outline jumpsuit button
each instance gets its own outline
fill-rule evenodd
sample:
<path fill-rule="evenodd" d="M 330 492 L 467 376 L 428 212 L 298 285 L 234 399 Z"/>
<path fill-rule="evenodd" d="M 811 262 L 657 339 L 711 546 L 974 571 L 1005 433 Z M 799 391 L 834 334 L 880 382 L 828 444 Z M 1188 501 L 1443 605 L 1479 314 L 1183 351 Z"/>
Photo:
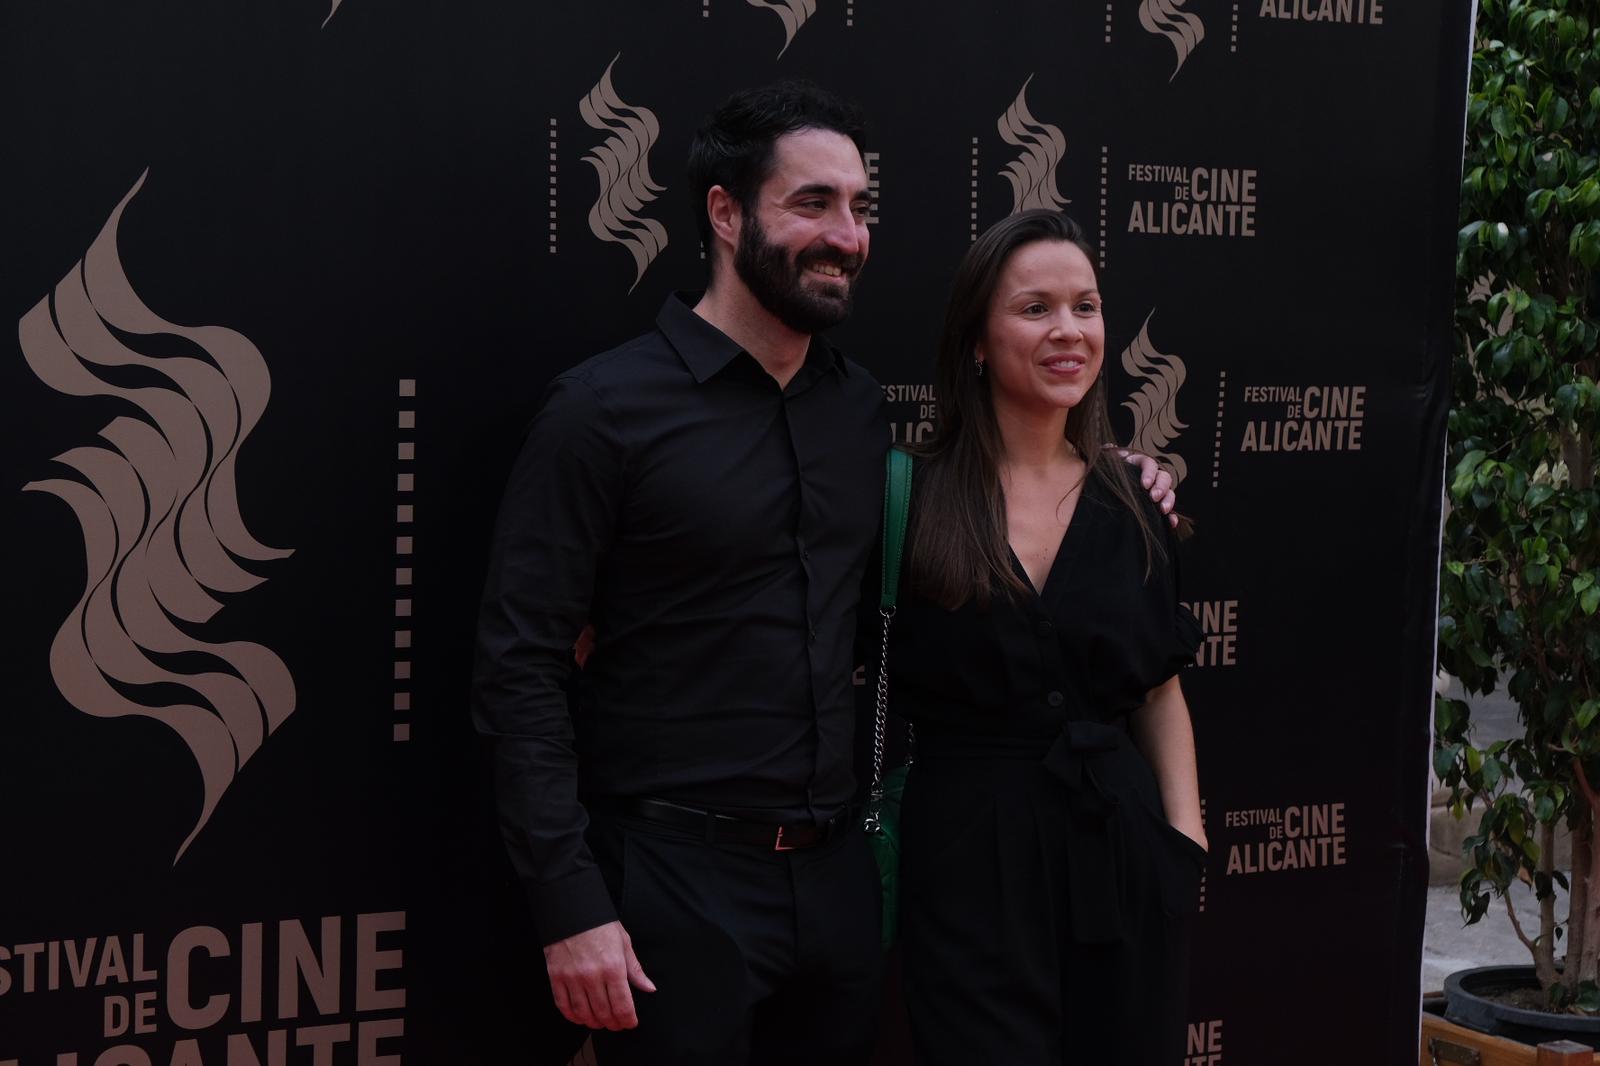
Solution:
<path fill-rule="evenodd" d="M 1064 697 L 1061 691 L 1053 690 L 1047 694 L 1046 700 L 1050 707 L 1060 707 L 1064 702 Z"/>
<path fill-rule="evenodd" d="M 1037 635 L 1041 637 L 1048 637 L 1051 633 L 1053 629 L 1051 621 L 1042 619 L 1036 622 L 1035 630 Z"/>

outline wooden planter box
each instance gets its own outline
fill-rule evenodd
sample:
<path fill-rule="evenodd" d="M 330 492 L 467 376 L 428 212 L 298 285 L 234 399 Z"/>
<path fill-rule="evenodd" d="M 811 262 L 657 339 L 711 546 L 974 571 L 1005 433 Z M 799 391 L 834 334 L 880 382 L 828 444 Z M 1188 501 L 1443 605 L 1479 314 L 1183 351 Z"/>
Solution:
<path fill-rule="evenodd" d="M 1561 1041 L 1534 1046 L 1481 1033 L 1446 1020 L 1442 1016 L 1423 1011 L 1419 1066 L 1595 1066 L 1597 1055 L 1591 1048 L 1569 1041 Z"/>

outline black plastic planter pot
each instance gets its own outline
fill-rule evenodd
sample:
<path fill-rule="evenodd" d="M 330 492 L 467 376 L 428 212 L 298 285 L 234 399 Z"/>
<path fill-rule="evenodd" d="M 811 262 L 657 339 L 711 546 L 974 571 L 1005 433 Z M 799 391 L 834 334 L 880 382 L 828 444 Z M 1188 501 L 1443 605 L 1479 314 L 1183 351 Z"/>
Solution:
<path fill-rule="evenodd" d="M 1481 967 L 1456 972 L 1445 978 L 1444 989 L 1446 1004 L 1445 1017 L 1449 1020 L 1482 1032 L 1534 1044 L 1568 1039 L 1600 1050 L 1600 1018 L 1551 1013 L 1505 1005 L 1483 997 L 1518 989 L 1537 989 L 1539 985 L 1531 965 Z"/>

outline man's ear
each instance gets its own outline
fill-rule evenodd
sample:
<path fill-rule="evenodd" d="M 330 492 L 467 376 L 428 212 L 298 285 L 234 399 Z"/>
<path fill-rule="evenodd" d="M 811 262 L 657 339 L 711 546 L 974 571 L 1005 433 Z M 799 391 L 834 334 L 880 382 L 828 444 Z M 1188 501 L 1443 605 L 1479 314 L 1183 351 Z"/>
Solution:
<path fill-rule="evenodd" d="M 742 208 L 737 198 L 721 185 L 714 185 L 707 192 L 707 210 L 710 222 L 713 245 L 725 245 L 729 253 L 736 249 L 742 221 Z M 707 255 L 714 260 L 716 253 L 714 248 L 707 248 Z"/>

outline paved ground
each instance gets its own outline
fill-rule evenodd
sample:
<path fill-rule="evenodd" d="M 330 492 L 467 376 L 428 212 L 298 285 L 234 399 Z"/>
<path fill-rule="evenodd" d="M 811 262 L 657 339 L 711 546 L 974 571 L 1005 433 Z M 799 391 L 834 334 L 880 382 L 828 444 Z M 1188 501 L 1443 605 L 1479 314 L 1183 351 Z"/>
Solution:
<path fill-rule="evenodd" d="M 1486 916 L 1474 926 L 1463 926 L 1457 888 L 1454 883 L 1429 887 L 1423 958 L 1423 991 L 1439 991 L 1448 972 L 1480 965 L 1532 962 L 1528 951 L 1516 937 L 1503 902 L 1495 901 Z M 1501 690 L 1492 697 L 1470 697 L 1475 739 L 1479 746 L 1520 733 L 1514 706 Z M 1531 888 L 1517 884 L 1512 895 L 1525 931 L 1532 937 L 1537 929 L 1537 907 Z M 1565 893 L 1561 893 L 1555 906 L 1558 919 L 1566 915 Z M 1460 699 L 1459 687 L 1452 684 L 1449 694 Z"/>
<path fill-rule="evenodd" d="M 1532 962 L 1529 952 L 1516 937 L 1503 903 L 1496 900 L 1482 920 L 1473 926 L 1463 926 L 1457 891 L 1454 886 L 1434 886 L 1429 889 L 1423 956 L 1423 992 L 1442 991 L 1444 977 L 1451 972 L 1476 966 L 1504 963 L 1525 964 Z M 1532 938 L 1537 930 L 1537 906 L 1530 888 L 1519 883 L 1514 886 L 1513 897 L 1525 932 Z M 1564 918 L 1566 911 L 1566 895 L 1558 890 L 1556 918 Z"/>
<path fill-rule="evenodd" d="M 1491 696 L 1467 696 L 1461 690 L 1458 682 L 1452 679 L 1446 689 L 1446 694 L 1453 698 L 1467 698 L 1470 707 L 1473 726 L 1473 734 L 1479 745 L 1490 743 L 1498 739 L 1505 739 L 1521 733 L 1515 706 L 1506 694 L 1503 685 Z"/>

